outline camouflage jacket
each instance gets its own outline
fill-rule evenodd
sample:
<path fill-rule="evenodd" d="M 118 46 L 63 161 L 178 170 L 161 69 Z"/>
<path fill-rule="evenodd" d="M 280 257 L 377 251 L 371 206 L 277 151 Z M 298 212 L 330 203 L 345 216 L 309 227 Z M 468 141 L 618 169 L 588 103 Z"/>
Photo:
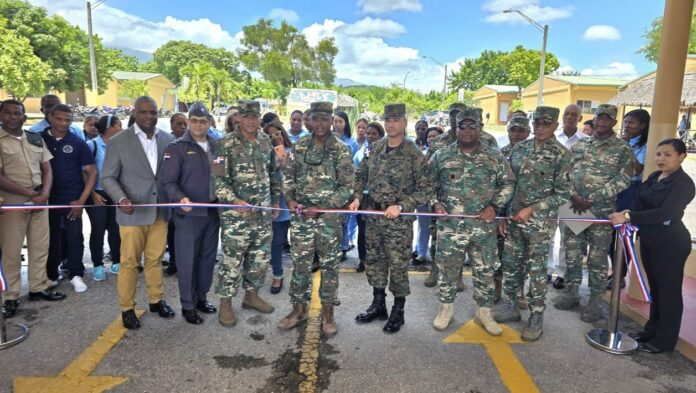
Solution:
<path fill-rule="evenodd" d="M 449 130 L 433 139 L 432 143 L 428 150 L 427 157 L 429 159 L 440 149 L 450 145 L 457 141 L 456 129 L 449 129 Z M 490 134 L 482 130 L 480 134 L 480 140 L 483 144 L 488 146 L 494 149 L 498 149 L 498 145 L 496 139 Z"/>
<path fill-rule="evenodd" d="M 500 149 L 500 152 L 503 157 L 509 162 L 510 157 L 512 150 L 513 147 L 512 144 L 508 144 Z"/>
<path fill-rule="evenodd" d="M 568 202 L 570 197 L 572 184 L 571 170 L 572 170 L 570 152 L 554 138 L 550 139 L 537 148 L 535 144 L 536 137 L 518 143 L 511 149 L 510 162 L 513 172 L 516 177 L 516 183 L 508 214 L 513 215 L 526 207 L 532 206 L 534 216 L 540 218 L 551 218 L 557 216 L 558 207 Z"/>
<path fill-rule="evenodd" d="M 587 199 L 592 200 L 594 208 L 603 210 L 615 208 L 617 194 L 629 187 L 635 160 L 632 148 L 624 141 L 613 135 L 604 140 L 598 140 L 594 137 L 586 138 L 579 141 L 571 148 L 573 171 L 573 193 Z"/>
<path fill-rule="evenodd" d="M 400 146 L 391 149 L 388 148 L 388 137 L 372 143 L 369 147 L 369 159 L 361 161 L 356 178 L 356 187 L 352 197 L 356 199 L 361 197 L 365 188 L 369 189 L 370 201 L 382 205 L 389 205 L 398 204 L 402 206 L 404 213 L 414 211 L 416 207 L 428 202 L 430 198 L 426 190 L 427 179 L 425 175 L 425 157 L 412 140 L 404 139 Z"/>
<path fill-rule="evenodd" d="M 213 161 L 213 173 L 216 197 L 223 203 L 234 203 L 241 200 L 253 205 L 267 206 L 278 203 L 281 191 L 281 185 L 278 179 L 278 169 L 275 163 L 272 145 L 269 137 L 261 131 L 256 131 L 256 142 L 250 142 L 243 137 L 240 130 L 236 128 L 218 142 Z"/>
<path fill-rule="evenodd" d="M 354 169 L 349 147 L 336 138 L 333 134 L 329 134 L 322 147 L 317 151 L 312 134 L 299 139 L 292 148 L 285 161 L 283 176 L 285 196 L 288 201 L 296 201 L 306 207 L 337 208 L 342 208 L 349 202 L 354 184 Z"/>
<path fill-rule="evenodd" d="M 433 203 L 441 203 L 449 214 L 468 214 L 475 215 L 488 206 L 492 206 L 498 211 L 506 204 L 511 197 L 514 189 L 515 179 L 509 165 L 500 153 L 488 147 L 482 143 L 471 153 L 463 153 L 456 142 L 441 149 L 428 162 L 427 173 L 431 187 L 430 194 L 437 196 Z"/>

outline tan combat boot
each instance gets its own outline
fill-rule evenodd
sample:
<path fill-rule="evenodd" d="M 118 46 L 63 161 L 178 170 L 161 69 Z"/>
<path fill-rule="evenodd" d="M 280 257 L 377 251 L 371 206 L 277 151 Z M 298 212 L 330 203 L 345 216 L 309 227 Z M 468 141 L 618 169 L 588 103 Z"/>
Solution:
<path fill-rule="evenodd" d="M 452 321 L 453 315 L 454 310 L 453 303 L 440 303 L 440 307 L 439 311 L 437 315 L 433 321 L 433 327 L 437 330 L 441 331 L 446 329 Z"/>
<path fill-rule="evenodd" d="M 333 313 L 334 309 L 334 305 L 322 305 L 321 316 L 321 325 L 323 334 L 328 337 L 335 335 L 337 332 L 337 328 Z"/>
<path fill-rule="evenodd" d="M 222 326 L 227 327 L 231 327 L 236 325 L 236 318 L 232 308 L 232 298 L 230 297 L 220 298 L 219 317 L 219 321 Z"/>
<path fill-rule="evenodd" d="M 307 320 L 307 304 L 293 304 L 293 310 L 284 318 L 277 324 L 278 328 L 282 330 L 289 330 L 294 328 L 303 322 Z"/>
<path fill-rule="evenodd" d="M 500 326 L 494 319 L 491 312 L 491 308 L 485 307 L 478 307 L 476 313 L 474 317 L 474 322 L 479 325 L 483 327 L 488 333 L 494 336 L 499 336 L 502 334 L 502 330 Z"/>
<path fill-rule="evenodd" d="M 258 296 L 257 291 L 253 289 L 248 289 L 250 290 L 246 290 L 244 300 L 243 298 L 242 308 L 247 309 L 254 309 L 259 312 L 268 314 L 274 312 L 274 307 L 266 302 Z"/>

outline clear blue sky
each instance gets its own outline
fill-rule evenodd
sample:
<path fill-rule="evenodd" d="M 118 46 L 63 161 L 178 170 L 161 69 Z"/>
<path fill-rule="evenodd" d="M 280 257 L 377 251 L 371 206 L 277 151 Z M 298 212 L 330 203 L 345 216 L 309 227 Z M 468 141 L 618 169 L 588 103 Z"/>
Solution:
<path fill-rule="evenodd" d="M 234 50 L 238 43 L 242 26 L 253 23 L 260 17 L 285 17 L 312 40 L 334 36 L 340 52 L 336 62 L 339 78 L 347 78 L 366 83 L 385 85 L 407 79 L 407 86 L 421 90 L 441 89 L 442 67 L 422 58 L 425 54 L 453 67 L 463 58 L 476 56 L 483 50 L 510 50 L 520 43 L 528 48 L 540 49 L 542 34 L 516 14 L 502 14 L 500 10 L 508 8 L 519 9 L 541 23 L 549 25 L 548 50 L 560 59 L 564 68 L 597 75 L 632 76 L 653 70 L 655 66 L 636 53 L 643 43 L 642 35 L 653 19 L 663 13 L 664 2 L 652 0 L 581 1 L 545 0 L 469 0 L 463 1 L 417 0 L 267 1 L 212 1 L 108 0 L 94 12 L 95 30 L 109 45 L 151 52 L 169 39 L 185 39 Z M 78 25 L 85 26 L 84 2 L 80 0 L 31 0 L 35 4 L 40 5 Z"/>

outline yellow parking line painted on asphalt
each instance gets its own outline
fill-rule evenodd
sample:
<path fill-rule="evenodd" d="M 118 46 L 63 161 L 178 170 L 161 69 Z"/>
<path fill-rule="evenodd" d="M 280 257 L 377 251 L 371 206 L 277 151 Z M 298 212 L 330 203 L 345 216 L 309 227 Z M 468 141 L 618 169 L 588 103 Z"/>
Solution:
<path fill-rule="evenodd" d="M 444 343 L 458 343 L 479 344 L 483 345 L 494 364 L 504 384 L 511 393 L 534 393 L 539 391 L 533 380 L 521 364 L 512 350 L 509 344 L 521 344 L 526 342 L 521 340 L 520 334 L 513 329 L 505 325 L 500 325 L 504 333 L 500 336 L 492 336 L 472 320 L 462 326 L 454 333 L 443 340 Z"/>
<path fill-rule="evenodd" d="M 121 316 L 114 320 L 92 344 L 57 376 L 53 377 L 14 377 L 14 393 L 41 393 L 45 392 L 56 393 L 96 393 L 108 390 L 127 381 L 126 377 L 102 376 L 89 376 L 106 355 L 124 336 L 127 331 L 123 326 Z M 136 314 L 140 317 L 145 311 L 137 309 Z"/>
<path fill-rule="evenodd" d="M 313 393 L 316 391 L 317 377 L 317 369 L 321 336 L 321 320 L 320 316 L 321 310 L 321 302 L 319 294 L 319 290 L 321 283 L 321 279 L 320 272 L 316 271 L 313 275 L 311 300 L 308 309 L 308 318 L 301 350 L 301 355 L 299 369 L 299 373 L 305 377 L 298 390 L 301 393 Z"/>

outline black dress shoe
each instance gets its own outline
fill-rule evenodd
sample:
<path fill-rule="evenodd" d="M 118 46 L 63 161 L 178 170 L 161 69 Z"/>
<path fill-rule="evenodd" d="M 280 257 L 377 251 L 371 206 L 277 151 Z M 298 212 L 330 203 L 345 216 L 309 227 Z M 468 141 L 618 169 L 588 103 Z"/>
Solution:
<path fill-rule="evenodd" d="M 60 301 L 65 299 L 67 297 L 63 293 L 47 290 L 39 292 L 29 292 L 28 300 L 33 301 L 41 300 L 52 301 Z"/>
<path fill-rule="evenodd" d="M 356 269 L 356 272 L 360 273 L 365 271 L 365 266 L 364 262 L 360 261 Z"/>
<path fill-rule="evenodd" d="M 280 278 L 279 281 L 280 281 L 280 285 L 279 286 L 275 286 L 271 285 L 270 290 L 271 294 L 277 294 L 281 292 L 283 285 L 283 278 Z M 276 281 L 276 279 L 272 280 L 275 281 Z"/>
<path fill-rule="evenodd" d="M 164 272 L 166 276 L 172 276 L 177 274 L 177 268 L 175 264 L 170 263 L 167 267 Z"/>
<path fill-rule="evenodd" d="M 340 262 L 343 262 L 347 260 L 347 251 L 345 250 L 343 250 L 341 255 Z"/>
<path fill-rule="evenodd" d="M 554 281 L 553 283 L 553 287 L 556 289 L 563 289 L 565 286 L 565 282 L 563 277 L 558 276 Z"/>
<path fill-rule="evenodd" d="M 641 343 L 638 347 L 638 351 L 639 350 L 646 353 L 654 354 L 658 354 L 666 351 L 663 350 L 654 345 L 648 342 L 643 342 L 645 343 Z"/>
<path fill-rule="evenodd" d="M 122 312 L 122 322 L 124 327 L 128 329 L 139 329 L 140 327 L 140 323 L 133 309 Z"/>
<path fill-rule="evenodd" d="M 206 301 L 198 301 L 195 308 L 200 311 L 206 314 L 212 314 L 217 312 L 217 308 L 210 303 Z"/>
<path fill-rule="evenodd" d="M 157 303 L 149 305 L 150 312 L 157 312 L 160 317 L 165 318 L 171 318 L 175 316 L 173 309 L 164 301 L 162 300 Z"/>
<path fill-rule="evenodd" d="M 184 310 L 186 309 L 182 310 L 182 314 L 184 318 L 188 323 L 196 325 L 198 324 L 202 324 L 204 321 L 201 317 L 196 310 Z"/>
<path fill-rule="evenodd" d="M 628 333 L 627 335 L 632 338 L 639 343 L 645 343 L 651 340 L 653 336 L 645 332 L 640 332 L 638 333 Z"/>
<path fill-rule="evenodd" d="M 11 318 L 15 316 L 19 305 L 19 301 L 17 300 L 7 300 L 3 303 L 2 310 L 2 314 L 4 318 Z"/>

